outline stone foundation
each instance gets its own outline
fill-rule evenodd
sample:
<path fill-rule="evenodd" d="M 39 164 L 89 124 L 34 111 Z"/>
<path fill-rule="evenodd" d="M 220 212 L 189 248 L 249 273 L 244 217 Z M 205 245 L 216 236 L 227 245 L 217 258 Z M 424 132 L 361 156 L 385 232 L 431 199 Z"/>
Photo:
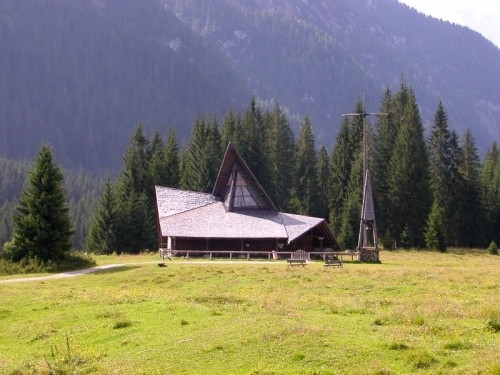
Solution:
<path fill-rule="evenodd" d="M 358 253 L 358 260 L 362 262 L 380 262 L 379 255 L 379 250 L 369 249 L 360 249 Z"/>

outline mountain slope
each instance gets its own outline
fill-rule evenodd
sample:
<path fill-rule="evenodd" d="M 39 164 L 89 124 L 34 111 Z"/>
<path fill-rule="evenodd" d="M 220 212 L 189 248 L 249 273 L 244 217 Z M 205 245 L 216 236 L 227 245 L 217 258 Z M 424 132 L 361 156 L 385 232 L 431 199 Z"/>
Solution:
<path fill-rule="evenodd" d="M 294 127 L 307 112 L 312 122 L 316 138 L 331 147 L 343 112 L 350 112 L 364 89 L 367 93 L 367 110 L 376 110 L 386 85 L 397 91 L 402 78 L 415 89 L 424 120 L 430 124 L 439 100 L 443 101 L 451 126 L 461 134 L 467 127 L 472 130 L 480 150 L 485 151 L 493 139 L 500 142 L 500 49 L 470 29 L 426 17 L 394 0 L 191 0 L 5 0 L 0 3 L 0 50 L 4 52 L 0 61 L 0 155 L 18 159 L 31 158 L 42 142 L 51 142 L 58 160 L 67 167 L 83 167 L 96 171 L 118 169 L 128 138 L 137 122 L 142 122 L 147 133 L 156 127 L 173 126 L 180 140 L 188 138 L 192 122 L 198 114 L 221 115 L 229 110 L 245 108 L 253 93 L 261 103 L 272 106 L 276 103 L 285 107 Z"/>
<path fill-rule="evenodd" d="M 382 89 L 387 85 L 396 90 L 402 78 L 415 89 L 424 119 L 430 124 L 439 99 L 443 101 L 452 125 L 461 133 L 468 128 L 472 129 L 480 147 L 484 150 L 492 139 L 500 140 L 500 50 L 480 35 L 466 28 L 424 16 L 394 0 L 321 0 L 315 1 L 295 0 L 215 0 L 198 9 L 193 1 L 164 0 L 184 22 L 224 51 L 236 71 L 247 76 L 251 86 L 261 97 L 282 98 L 280 102 L 299 113 L 308 112 L 320 129 L 329 126 L 340 113 L 350 110 L 363 89 L 368 90 L 368 108 L 377 108 Z M 267 54 L 271 58 L 263 60 L 280 62 L 269 66 L 271 77 L 280 75 L 285 68 L 288 73 L 289 81 L 275 80 L 271 89 L 261 86 L 262 70 L 240 63 L 249 49 L 255 55 L 260 51 L 261 58 Z M 311 67 L 319 81 L 305 76 L 303 66 Z M 312 92 L 315 100 L 314 106 L 303 99 L 310 98 Z M 206 25 L 202 31 L 192 25 Z M 348 83 L 336 85 L 331 81 Z M 234 22 L 238 17 L 247 20 Z M 333 60 L 341 64 L 327 64 Z M 321 90 L 326 91 L 324 95 L 318 94 Z M 301 89 L 294 87 L 295 82 Z"/>
<path fill-rule="evenodd" d="M 14 158 L 29 158 L 43 141 L 52 143 L 59 161 L 70 167 L 83 166 L 90 169 L 117 169 L 131 130 L 137 122 L 143 122 L 147 130 L 159 126 L 175 126 L 180 138 L 188 137 L 193 119 L 201 112 L 219 114 L 247 100 L 250 94 L 222 56 L 209 47 L 156 1 L 118 1 L 12 0 L 0 2 L 0 50 L 8 51 L 0 61 L 0 153 Z"/>

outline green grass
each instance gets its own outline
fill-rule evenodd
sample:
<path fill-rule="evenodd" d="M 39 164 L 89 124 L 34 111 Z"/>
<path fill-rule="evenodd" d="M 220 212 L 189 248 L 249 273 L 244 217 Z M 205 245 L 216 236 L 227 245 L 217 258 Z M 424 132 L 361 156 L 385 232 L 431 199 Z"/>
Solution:
<path fill-rule="evenodd" d="M 382 264 L 345 263 L 343 269 L 324 269 L 321 262 L 290 270 L 283 262 L 231 264 L 172 261 L 163 269 L 152 263 L 158 257 L 96 257 L 98 264 L 127 263 L 127 266 L 72 278 L 0 285 L 0 374 L 74 373 L 139 374 L 428 374 L 499 374 L 500 365 L 499 306 L 500 257 L 481 254 L 443 254 L 424 252 L 381 252 Z"/>

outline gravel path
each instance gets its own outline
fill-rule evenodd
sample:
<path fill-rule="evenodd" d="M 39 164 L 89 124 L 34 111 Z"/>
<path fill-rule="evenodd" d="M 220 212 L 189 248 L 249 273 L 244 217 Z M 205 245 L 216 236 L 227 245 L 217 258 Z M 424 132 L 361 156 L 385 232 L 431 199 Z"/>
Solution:
<path fill-rule="evenodd" d="M 72 277 L 95 272 L 102 270 L 107 269 L 124 266 L 126 264 L 111 264 L 109 265 L 99 266 L 97 267 L 79 270 L 66 272 L 61 273 L 52 275 L 22 278 L 10 279 L 4 280 L 0 280 L 0 284 L 13 283 L 32 281 L 40 281 L 54 279 L 59 279 Z"/>

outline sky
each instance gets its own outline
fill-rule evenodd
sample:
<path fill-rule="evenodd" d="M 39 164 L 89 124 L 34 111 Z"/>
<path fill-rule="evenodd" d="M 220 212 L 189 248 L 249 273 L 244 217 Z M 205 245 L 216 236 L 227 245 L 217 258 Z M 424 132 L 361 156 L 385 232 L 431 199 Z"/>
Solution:
<path fill-rule="evenodd" d="M 495 44 L 500 48 L 500 1 L 494 0 L 398 0 L 406 4 L 422 13 L 441 19 L 465 26 L 480 33 Z"/>

